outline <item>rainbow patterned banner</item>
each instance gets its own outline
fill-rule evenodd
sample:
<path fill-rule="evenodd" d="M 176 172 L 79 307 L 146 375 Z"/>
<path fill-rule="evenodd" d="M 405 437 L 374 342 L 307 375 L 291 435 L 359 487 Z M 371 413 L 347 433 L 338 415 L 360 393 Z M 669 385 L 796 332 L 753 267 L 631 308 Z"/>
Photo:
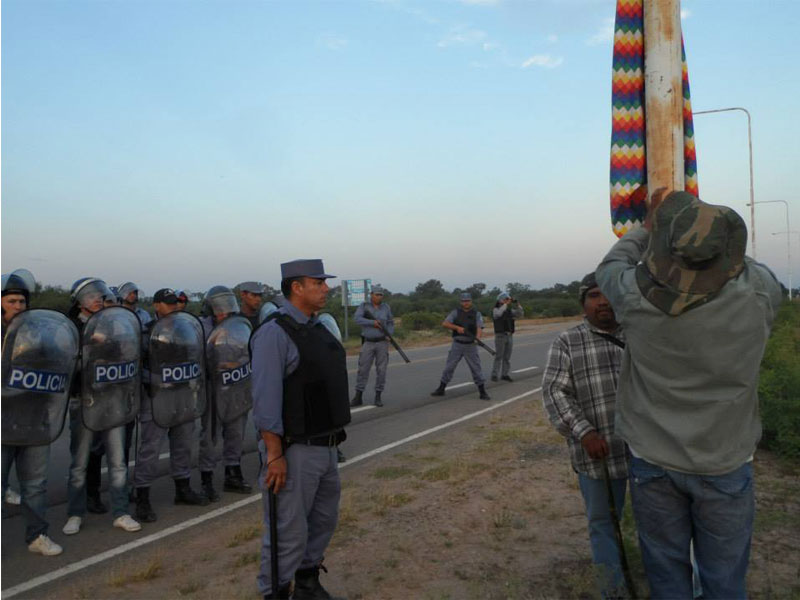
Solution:
<path fill-rule="evenodd" d="M 645 145 L 644 44 L 643 0 L 617 0 L 614 38 L 612 92 L 612 126 L 610 182 L 612 228 L 615 234 L 620 237 L 643 221 L 646 213 L 645 188 L 640 189 L 647 181 Z M 684 148 L 685 190 L 698 197 L 698 188 L 693 123 L 687 65 L 682 39 L 682 61 Z"/>

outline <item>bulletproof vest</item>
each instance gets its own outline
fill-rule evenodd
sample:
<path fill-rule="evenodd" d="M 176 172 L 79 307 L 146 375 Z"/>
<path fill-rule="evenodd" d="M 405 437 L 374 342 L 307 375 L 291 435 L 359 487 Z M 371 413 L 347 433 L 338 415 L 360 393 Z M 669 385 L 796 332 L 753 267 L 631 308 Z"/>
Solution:
<path fill-rule="evenodd" d="M 285 436 L 290 437 L 311 437 L 340 429 L 350 422 L 349 396 L 345 350 L 323 324 L 317 323 L 313 325 L 301 325 L 288 315 L 275 313 L 275 319 L 296 346 L 300 356 L 298 368 L 284 379 L 283 420 Z"/>
<path fill-rule="evenodd" d="M 515 321 L 512 315 L 510 304 L 509 304 L 500 319 L 496 318 L 493 319 L 495 333 L 513 333 L 515 330 Z"/>
<path fill-rule="evenodd" d="M 454 320 L 454 324 L 464 328 L 466 333 L 475 337 L 477 333 L 477 310 L 473 307 L 468 312 L 458 307 L 456 316 Z M 455 337 L 459 334 L 455 331 L 451 334 Z"/>

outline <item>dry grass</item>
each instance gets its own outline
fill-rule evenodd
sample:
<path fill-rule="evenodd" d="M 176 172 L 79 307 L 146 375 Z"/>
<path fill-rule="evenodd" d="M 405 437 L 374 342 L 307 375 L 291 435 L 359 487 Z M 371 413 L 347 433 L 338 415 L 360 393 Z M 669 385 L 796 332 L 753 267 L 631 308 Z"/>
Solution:
<path fill-rule="evenodd" d="M 228 542 L 226 546 L 228 548 L 233 548 L 262 535 L 263 528 L 261 523 L 251 525 L 247 525 L 236 532 Z"/>
<path fill-rule="evenodd" d="M 146 563 L 144 567 L 124 573 L 113 573 L 108 579 L 108 583 L 114 587 L 122 587 L 128 584 L 146 582 L 151 581 L 161 576 L 163 571 L 162 556 L 154 556 Z"/>

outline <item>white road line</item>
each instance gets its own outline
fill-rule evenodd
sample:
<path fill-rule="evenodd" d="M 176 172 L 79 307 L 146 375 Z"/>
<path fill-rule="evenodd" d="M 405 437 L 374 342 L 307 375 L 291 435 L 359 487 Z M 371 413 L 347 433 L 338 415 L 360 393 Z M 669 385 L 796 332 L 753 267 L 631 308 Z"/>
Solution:
<path fill-rule="evenodd" d="M 446 387 L 445 390 L 450 390 L 459 388 L 475 384 L 471 381 L 467 382 L 461 383 Z"/>
<path fill-rule="evenodd" d="M 510 371 L 515 374 L 524 372 L 536 369 L 540 369 L 539 368 L 538 366 L 534 366 L 526 368 Z"/>
<path fill-rule="evenodd" d="M 353 413 L 360 412 L 362 411 L 376 408 L 375 405 L 370 404 L 368 405 L 364 405 L 357 408 L 352 408 L 350 412 Z"/>
<path fill-rule="evenodd" d="M 102 562 L 153 542 L 157 541 L 261 500 L 261 494 L 254 494 L 249 497 L 220 508 L 195 518 L 177 524 L 158 532 L 76 562 L 2 591 L 3 599 L 10 598 Z M 498 409 L 518 400 L 541 391 L 540 387 L 446 423 L 428 429 L 354 457 L 338 467 L 342 469 L 407 443 L 476 417 Z"/>

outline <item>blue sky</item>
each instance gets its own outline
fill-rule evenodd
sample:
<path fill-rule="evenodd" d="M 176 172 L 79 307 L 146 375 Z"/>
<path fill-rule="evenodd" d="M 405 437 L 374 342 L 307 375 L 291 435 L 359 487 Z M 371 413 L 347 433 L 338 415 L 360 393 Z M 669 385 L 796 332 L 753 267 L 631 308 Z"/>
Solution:
<path fill-rule="evenodd" d="M 481 281 L 492 287 L 516 280 L 539 287 L 575 280 L 592 269 L 615 239 L 610 228 L 608 186 L 613 0 L 425 0 L 294 2 L 113 2 L 2 0 L 2 271 L 26 266 L 43 282 L 67 285 L 81 276 L 96 275 L 114 284 L 133 279 L 150 294 L 163 285 L 198 290 L 255 278 L 277 286 L 280 262 L 302 257 L 324 257 L 327 270 L 344 278 L 369 277 L 395 291 L 408 291 L 421 281 L 438 277 L 448 289 Z M 800 2 L 761 0 L 683 0 L 682 18 L 694 110 L 742 105 L 752 112 L 756 200 L 789 200 L 793 229 L 800 230 L 800 204 L 792 185 L 800 160 L 797 108 Z M 743 113 L 695 117 L 700 196 L 708 202 L 731 205 L 749 222 L 747 127 Z M 786 228 L 782 204 L 756 206 L 757 254 L 787 282 L 786 237 L 771 235 Z M 794 286 L 800 281 L 800 240 L 792 235 Z"/>

